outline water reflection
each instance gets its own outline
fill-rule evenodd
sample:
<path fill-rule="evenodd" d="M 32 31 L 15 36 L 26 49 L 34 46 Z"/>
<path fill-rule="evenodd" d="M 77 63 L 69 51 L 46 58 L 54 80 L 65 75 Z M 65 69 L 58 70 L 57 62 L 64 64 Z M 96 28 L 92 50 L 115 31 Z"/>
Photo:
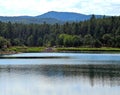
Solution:
<path fill-rule="evenodd" d="M 83 82 L 89 82 L 89 83 L 91 86 L 98 85 L 116 86 L 120 86 L 120 65 L 118 64 L 115 65 L 111 64 L 101 65 L 103 64 L 96 65 L 92 65 L 92 64 L 90 65 L 1 65 L 0 68 L 1 68 L 0 70 L 0 74 L 3 73 L 13 74 L 14 72 L 14 74 L 23 75 L 29 75 L 29 73 L 32 77 L 32 75 L 39 76 L 43 76 L 48 78 L 49 79 L 55 79 L 56 81 L 60 79 L 58 78 L 66 79 L 64 78 L 68 78 L 72 80 L 76 80 L 77 78 L 78 82 L 80 80 L 85 80 L 83 79 L 87 80 Z"/>
<path fill-rule="evenodd" d="M 118 95 L 120 87 L 120 65 L 116 64 L 116 65 L 111 64 L 103 65 L 102 64 L 96 65 L 56 65 L 49 65 L 45 64 L 47 65 L 0 65 L 0 91 L 1 95 L 81 95 L 89 95 L 89 93 L 92 95 Z"/>
<path fill-rule="evenodd" d="M 117 95 L 120 93 L 119 88 L 120 90 L 120 54 L 102 54 L 76 53 L 24 53 L 20 54 L 0 56 L 0 95 L 90 95 L 88 94 L 95 95 Z"/>
<path fill-rule="evenodd" d="M 83 79 L 86 78 L 88 79 L 92 87 L 93 86 L 96 84 L 101 84 L 102 82 L 102 85 L 119 86 L 120 84 L 120 65 L 53 65 L 55 66 L 50 65 L 48 66 L 42 66 L 42 74 L 46 75 L 47 76 L 51 76 L 49 77 L 53 76 L 53 77 L 55 76 L 59 78 L 60 76 L 65 77 L 69 77 L 73 78 L 76 77 L 76 76 L 81 78 L 82 77 Z"/>

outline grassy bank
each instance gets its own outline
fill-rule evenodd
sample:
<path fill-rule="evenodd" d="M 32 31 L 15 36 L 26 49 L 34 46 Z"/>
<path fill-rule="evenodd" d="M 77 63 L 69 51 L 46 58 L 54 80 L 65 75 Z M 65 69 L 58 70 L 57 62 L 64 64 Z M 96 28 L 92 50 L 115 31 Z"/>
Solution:
<path fill-rule="evenodd" d="M 82 47 L 78 48 L 70 47 L 66 48 L 68 47 L 60 48 L 51 48 L 53 47 L 49 48 L 52 49 L 50 51 L 46 49 L 50 49 L 46 47 L 23 47 L 17 46 L 15 47 L 11 47 L 7 49 L 4 51 L 0 51 L 0 54 L 12 54 L 22 52 L 116 52 L 120 53 L 120 48 L 110 48 L 106 47 L 98 48 L 86 48 Z"/>
<path fill-rule="evenodd" d="M 19 47 L 11 47 L 7 49 L 7 51 L 11 51 L 20 52 L 40 52 L 44 51 L 45 47 L 21 47 L 17 46 Z"/>
<path fill-rule="evenodd" d="M 120 48 L 110 48 L 106 47 L 98 48 L 82 48 L 84 47 L 80 48 L 73 48 L 75 47 L 71 48 L 65 48 L 67 47 L 63 48 L 56 48 L 57 51 L 102 51 L 111 52 L 109 51 L 114 52 L 120 52 Z"/>

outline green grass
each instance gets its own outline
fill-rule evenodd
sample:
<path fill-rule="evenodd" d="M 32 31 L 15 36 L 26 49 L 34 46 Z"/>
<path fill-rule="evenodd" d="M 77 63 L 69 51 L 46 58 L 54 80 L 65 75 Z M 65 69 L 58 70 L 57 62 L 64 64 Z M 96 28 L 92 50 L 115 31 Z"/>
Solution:
<path fill-rule="evenodd" d="M 89 52 L 89 51 L 91 52 L 94 51 L 92 52 L 97 51 L 100 52 L 98 51 L 105 52 L 120 52 L 120 48 L 112 48 L 108 47 L 96 48 L 91 48 L 77 47 L 78 48 L 74 47 L 62 47 L 64 48 L 57 47 L 59 48 L 54 48 L 54 51 L 57 52 L 67 51 L 70 52 L 74 51 L 75 52 L 80 52 L 78 51 L 87 52 L 85 51 Z M 11 47 L 6 50 L 9 51 L 22 52 L 41 52 L 45 51 L 46 47 L 27 47 L 23 46 L 25 47 L 16 46 L 15 47 Z"/>
<path fill-rule="evenodd" d="M 21 52 L 42 52 L 44 49 L 44 47 L 23 47 L 17 46 L 15 47 L 11 47 L 6 50 L 10 51 Z"/>
<path fill-rule="evenodd" d="M 117 51 L 115 52 L 119 51 L 120 53 L 120 48 L 111 48 L 107 47 L 97 48 L 84 48 L 83 47 L 81 48 L 82 47 L 78 48 L 71 47 L 73 48 L 68 48 L 64 47 L 66 48 L 56 48 L 57 51 L 113 51 L 113 52 Z"/>

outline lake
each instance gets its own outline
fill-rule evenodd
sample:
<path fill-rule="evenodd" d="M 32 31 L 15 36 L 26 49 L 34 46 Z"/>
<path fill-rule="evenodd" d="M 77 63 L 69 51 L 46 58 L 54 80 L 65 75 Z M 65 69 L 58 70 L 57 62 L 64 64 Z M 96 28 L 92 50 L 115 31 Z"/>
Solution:
<path fill-rule="evenodd" d="M 19 53 L 21 54 L 5 55 L 1 55 L 0 58 L 0 95 L 119 95 L 120 91 L 119 92 L 120 86 L 120 54 L 100 53 Z"/>

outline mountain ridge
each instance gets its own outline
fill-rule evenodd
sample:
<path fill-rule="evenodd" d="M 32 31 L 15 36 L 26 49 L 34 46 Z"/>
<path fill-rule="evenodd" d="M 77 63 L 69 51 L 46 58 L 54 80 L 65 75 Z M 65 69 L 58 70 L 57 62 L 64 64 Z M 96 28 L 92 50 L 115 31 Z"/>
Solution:
<path fill-rule="evenodd" d="M 92 16 L 93 15 L 87 15 L 79 13 L 71 12 L 61 12 L 52 11 L 45 13 L 41 15 L 35 17 L 41 18 L 46 17 L 46 18 L 50 17 L 51 18 L 55 18 L 59 20 L 66 21 L 82 21 L 90 19 Z M 104 17 L 100 15 L 95 15 L 96 18 Z"/>
<path fill-rule="evenodd" d="M 81 21 L 88 20 L 93 16 L 91 15 L 87 15 L 79 13 L 71 12 L 60 12 L 54 11 L 51 11 L 47 12 L 43 14 L 36 16 L 0 16 L 0 21 L 5 22 L 9 22 L 9 21 L 13 23 L 24 23 L 28 24 L 30 23 L 41 24 L 45 22 L 49 24 L 53 24 L 57 23 L 61 24 L 67 22 L 77 22 Z M 101 15 L 95 15 L 96 18 L 100 18 L 104 16 Z"/>

